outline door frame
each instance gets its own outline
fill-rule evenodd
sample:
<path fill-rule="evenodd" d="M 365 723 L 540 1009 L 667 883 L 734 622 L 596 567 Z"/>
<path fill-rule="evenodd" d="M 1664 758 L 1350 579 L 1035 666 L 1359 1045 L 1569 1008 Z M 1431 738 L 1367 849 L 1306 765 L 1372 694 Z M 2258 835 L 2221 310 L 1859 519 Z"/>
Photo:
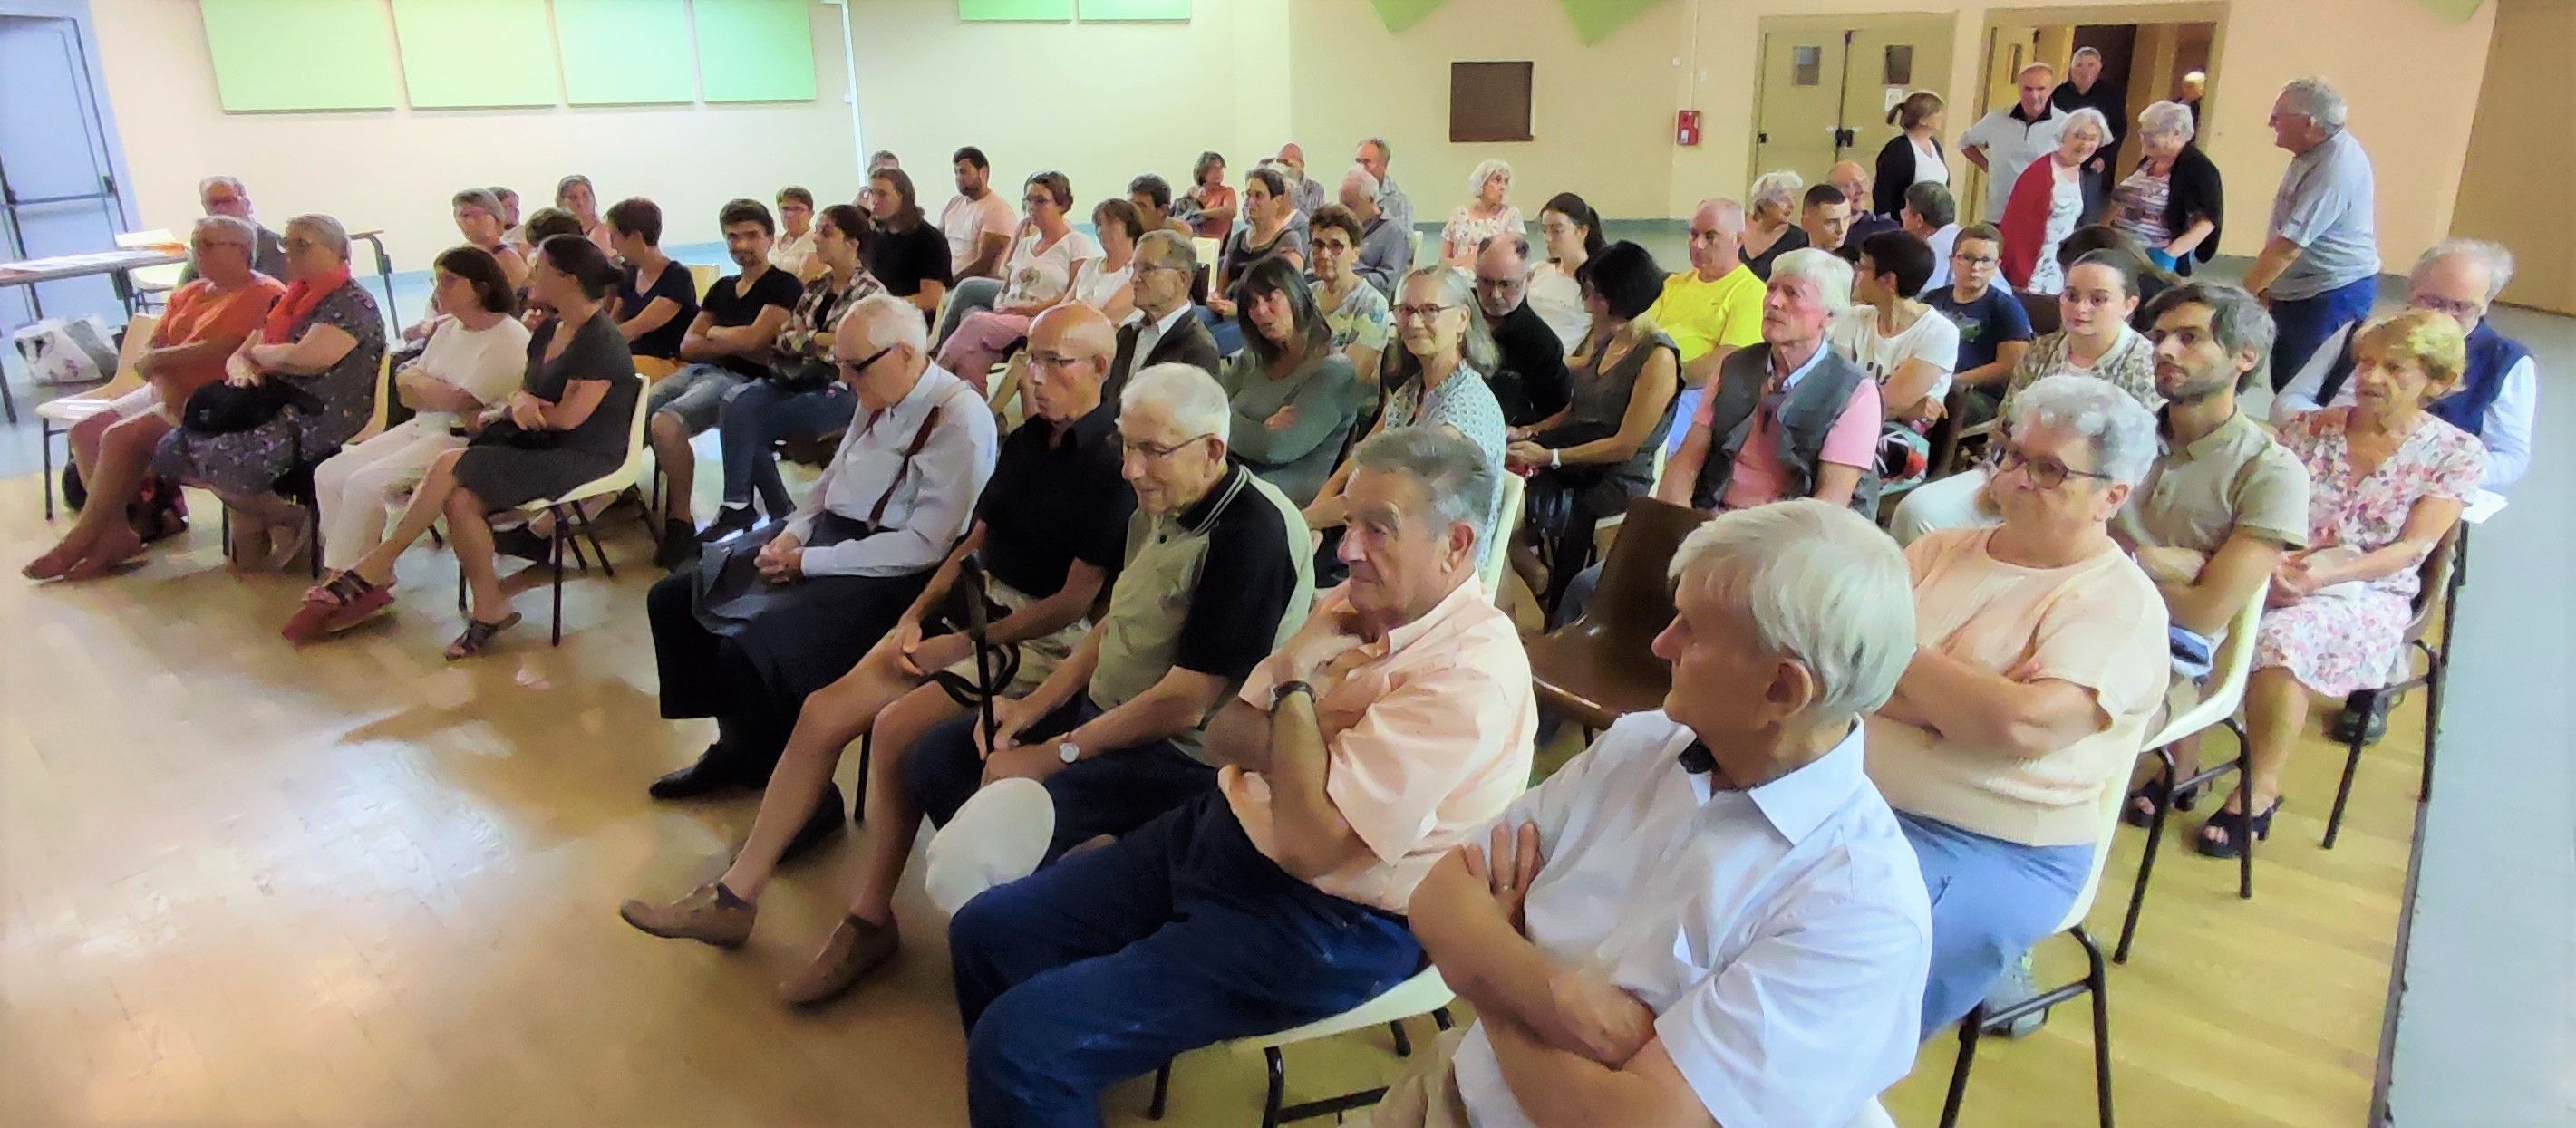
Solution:
<path fill-rule="evenodd" d="M 77 40 L 91 102 L 97 111 L 100 140 L 114 186 L 112 203 L 117 225 L 125 231 L 139 227 L 139 214 L 132 191 L 133 180 L 123 152 L 122 136 L 104 78 L 104 68 L 88 0 L 0 0 L 0 16 L 70 19 Z"/>
<path fill-rule="evenodd" d="M 1958 16 L 1956 12 L 1909 12 L 1899 11 L 1845 14 L 1782 14 L 1761 16 L 1755 28 L 1755 89 L 1752 105 L 1755 127 L 1746 134 L 1745 167 L 1761 174 L 1759 127 L 1764 90 L 1761 43 L 1774 32 L 1853 31 L 1884 25 L 1942 24 L 1952 41 L 1952 74 L 1956 71 Z M 1951 101 L 1947 74 L 1939 84 L 1917 83 L 1918 88 L 1935 90 Z M 2217 50 L 2213 40 L 2213 57 Z"/>
<path fill-rule="evenodd" d="M 2210 61 L 2203 98 L 2216 98 L 2224 80 L 2216 65 L 2224 57 L 2233 3 L 2229 0 L 2197 0 L 2193 2 L 2157 3 L 2109 3 L 2063 7 L 2024 7 L 2002 6 L 1987 9 L 1976 43 L 1983 56 L 1979 64 L 1973 120 L 1989 111 L 1989 94 L 1996 78 L 1989 71 L 1995 35 L 2003 29 L 2016 27 L 2130 24 L 2134 25 L 2211 23 Z"/>

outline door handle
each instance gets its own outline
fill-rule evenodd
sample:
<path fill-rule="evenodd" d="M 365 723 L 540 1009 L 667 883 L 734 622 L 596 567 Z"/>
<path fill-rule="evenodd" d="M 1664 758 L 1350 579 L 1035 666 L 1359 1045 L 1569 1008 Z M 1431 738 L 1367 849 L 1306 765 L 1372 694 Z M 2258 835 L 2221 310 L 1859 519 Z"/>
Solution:
<path fill-rule="evenodd" d="M 1768 144 L 1768 136 L 1767 131 L 1757 132 L 1757 142 Z"/>

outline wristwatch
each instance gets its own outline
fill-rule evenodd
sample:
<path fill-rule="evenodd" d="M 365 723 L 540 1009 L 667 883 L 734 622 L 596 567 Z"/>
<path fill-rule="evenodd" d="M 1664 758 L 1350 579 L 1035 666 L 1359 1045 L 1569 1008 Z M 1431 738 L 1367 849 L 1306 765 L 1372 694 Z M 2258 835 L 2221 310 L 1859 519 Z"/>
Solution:
<path fill-rule="evenodd" d="M 1058 742 L 1057 750 L 1062 763 L 1069 765 L 1076 763 L 1080 758 L 1080 750 L 1077 744 L 1069 739 Z"/>
<path fill-rule="evenodd" d="M 1311 701 L 1317 696 L 1311 684 L 1303 680 L 1290 679 L 1277 684 L 1272 691 L 1269 710 L 1274 714 L 1287 697 L 1294 693 L 1304 693 Z"/>

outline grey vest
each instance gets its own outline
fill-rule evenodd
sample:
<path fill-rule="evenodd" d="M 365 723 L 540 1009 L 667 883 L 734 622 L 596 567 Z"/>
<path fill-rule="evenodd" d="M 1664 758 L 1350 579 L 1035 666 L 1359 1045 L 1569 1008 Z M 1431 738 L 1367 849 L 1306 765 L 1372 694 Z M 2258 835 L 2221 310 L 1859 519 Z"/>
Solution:
<path fill-rule="evenodd" d="M 1778 457 L 1787 478 L 1784 497 L 1811 496 L 1825 439 L 1860 382 L 1870 379 L 1867 373 L 1827 347 L 1821 360 L 1789 391 L 1778 409 Z M 1700 469 L 1691 495 L 1694 508 L 1714 509 L 1731 479 L 1734 461 L 1754 426 L 1754 415 L 1770 377 L 1768 347 L 1757 345 L 1737 350 L 1720 367 L 1713 391 L 1712 448 Z M 1874 460 L 1864 467 L 1849 504 L 1855 511 L 1874 519 L 1881 483 Z"/>

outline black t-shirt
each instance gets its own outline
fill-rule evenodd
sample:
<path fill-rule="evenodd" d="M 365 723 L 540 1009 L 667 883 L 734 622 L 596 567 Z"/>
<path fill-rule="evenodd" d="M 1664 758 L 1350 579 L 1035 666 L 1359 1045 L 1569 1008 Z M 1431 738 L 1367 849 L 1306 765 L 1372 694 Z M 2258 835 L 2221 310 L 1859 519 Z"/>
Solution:
<path fill-rule="evenodd" d="M 1234 476 L 1250 473 L 1237 463 L 1206 497 L 1181 515 L 1180 524 L 1193 529 L 1213 521 L 1199 580 L 1175 644 L 1174 665 L 1237 682 L 1270 654 L 1297 582 L 1287 527 L 1278 508 L 1247 485 L 1230 503 L 1217 510 Z M 1308 551 L 1302 528 L 1294 551 Z"/>
<path fill-rule="evenodd" d="M 977 502 L 977 519 L 986 526 L 978 556 L 995 579 L 1026 595 L 1042 598 L 1062 590 L 1071 562 L 1078 560 L 1115 574 L 1122 561 L 1134 494 L 1121 473 L 1122 452 L 1115 428 L 1116 405 L 1105 402 L 1074 424 L 1063 443 L 1053 442 L 1055 426 L 1043 418 L 1031 418 L 1003 439 L 991 477 Z"/>
<path fill-rule="evenodd" d="M 908 298 L 918 295 L 925 281 L 936 281 L 945 286 L 952 283 L 952 265 L 947 241 L 940 230 L 927 222 L 917 223 L 907 232 L 896 233 L 880 229 L 871 236 L 864 255 L 869 272 L 894 296 Z"/>
<path fill-rule="evenodd" d="M 640 269 L 632 264 L 627 266 L 617 292 L 616 317 L 620 322 L 638 316 L 655 298 L 669 298 L 677 307 L 677 312 L 660 326 L 629 341 L 631 355 L 677 360 L 680 342 L 697 314 L 699 304 L 692 275 L 687 265 L 674 260 L 666 263 L 648 291 L 639 289 Z"/>
<path fill-rule="evenodd" d="M 766 307 L 774 306 L 791 313 L 802 295 L 802 285 L 795 277 L 782 270 L 771 268 L 763 270 L 746 293 L 740 292 L 741 274 L 727 275 L 710 285 L 700 306 L 715 327 L 737 327 L 755 323 Z M 764 363 L 742 356 L 725 356 L 715 362 L 748 378 L 757 379 L 765 377 L 769 371 Z"/>
<path fill-rule="evenodd" d="M 1564 344 L 1553 328 L 1525 302 L 1490 329 L 1500 355 L 1499 370 L 1488 380 L 1508 426 L 1526 426 L 1553 415 L 1567 405 L 1571 380 L 1564 362 Z"/>

